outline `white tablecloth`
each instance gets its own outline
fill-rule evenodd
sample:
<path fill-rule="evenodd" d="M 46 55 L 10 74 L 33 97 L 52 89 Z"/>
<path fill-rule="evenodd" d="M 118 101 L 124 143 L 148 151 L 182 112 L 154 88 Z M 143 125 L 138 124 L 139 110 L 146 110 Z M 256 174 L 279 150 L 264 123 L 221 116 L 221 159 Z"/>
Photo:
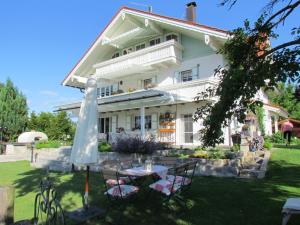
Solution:
<path fill-rule="evenodd" d="M 161 165 L 152 165 L 152 169 L 151 171 L 145 170 L 144 166 L 132 168 L 124 170 L 130 175 L 135 176 L 146 176 L 154 173 L 161 177 L 162 179 L 166 179 L 167 173 L 169 168 Z"/>

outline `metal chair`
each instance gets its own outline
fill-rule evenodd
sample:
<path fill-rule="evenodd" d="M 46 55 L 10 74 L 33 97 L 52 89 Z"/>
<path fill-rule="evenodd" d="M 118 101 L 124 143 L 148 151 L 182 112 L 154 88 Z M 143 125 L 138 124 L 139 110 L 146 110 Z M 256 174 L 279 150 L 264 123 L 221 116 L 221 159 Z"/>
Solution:
<path fill-rule="evenodd" d="M 135 186 L 126 184 L 126 181 L 122 180 L 122 177 L 120 177 L 120 173 L 118 171 L 109 169 L 103 169 L 101 172 L 103 177 L 106 190 L 104 194 L 106 194 L 109 200 L 118 199 L 125 199 L 139 191 L 139 188 Z"/>
<path fill-rule="evenodd" d="M 175 168 L 175 172 L 174 179 L 172 180 L 165 179 L 161 179 L 152 184 L 149 185 L 149 187 L 153 190 L 157 191 L 161 193 L 168 198 L 166 199 L 169 200 L 173 197 L 177 198 L 177 199 L 181 200 L 183 199 L 177 195 L 181 192 L 181 191 L 184 185 L 186 177 L 187 172 L 186 165 L 182 165 Z"/>

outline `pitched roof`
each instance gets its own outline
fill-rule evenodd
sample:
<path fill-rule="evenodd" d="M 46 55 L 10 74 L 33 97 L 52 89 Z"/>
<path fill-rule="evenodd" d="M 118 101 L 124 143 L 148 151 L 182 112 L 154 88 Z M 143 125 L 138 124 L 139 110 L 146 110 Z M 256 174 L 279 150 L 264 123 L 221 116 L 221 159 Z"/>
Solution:
<path fill-rule="evenodd" d="M 151 12 L 136 9 L 124 6 L 122 6 L 118 11 L 112 18 L 110 21 L 100 33 L 95 40 L 86 51 L 83 55 L 78 61 L 75 65 L 65 77 L 62 82 L 63 86 L 65 84 L 64 83 L 76 68 L 83 60 L 85 57 L 90 51 L 101 37 L 104 32 L 106 31 L 109 26 L 120 13 L 125 10 L 138 13 L 141 13 L 145 15 L 148 15 L 164 19 L 186 25 L 214 32 L 221 33 L 224 35 L 229 35 L 229 31 L 205 25 L 200 24 L 185 20 L 162 15 Z"/>

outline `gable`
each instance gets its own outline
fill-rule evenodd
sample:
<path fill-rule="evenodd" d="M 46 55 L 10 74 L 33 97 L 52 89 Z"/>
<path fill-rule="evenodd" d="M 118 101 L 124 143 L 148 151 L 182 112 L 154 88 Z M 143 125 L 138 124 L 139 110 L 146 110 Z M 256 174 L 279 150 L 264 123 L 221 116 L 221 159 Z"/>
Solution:
<path fill-rule="evenodd" d="M 204 41 L 205 36 L 209 36 L 216 45 L 222 45 L 228 37 L 228 33 L 223 30 L 193 23 L 183 20 L 176 19 L 152 13 L 125 7 L 122 7 L 106 27 L 100 34 L 95 41 L 62 82 L 63 85 L 70 85 L 72 76 L 87 77 L 96 72 L 93 65 L 104 60 L 107 55 L 121 48 L 130 42 L 141 40 L 147 37 L 154 37 L 165 31 L 174 31 L 185 35 L 184 37 L 189 37 L 194 38 Z M 203 51 L 209 51 L 209 47 L 205 45 L 205 49 L 200 49 Z M 187 57 L 192 57 L 191 54 L 186 51 Z M 192 45 L 188 45 L 188 49 L 192 49 Z M 76 86 L 80 87 L 80 83 L 76 84 Z"/>

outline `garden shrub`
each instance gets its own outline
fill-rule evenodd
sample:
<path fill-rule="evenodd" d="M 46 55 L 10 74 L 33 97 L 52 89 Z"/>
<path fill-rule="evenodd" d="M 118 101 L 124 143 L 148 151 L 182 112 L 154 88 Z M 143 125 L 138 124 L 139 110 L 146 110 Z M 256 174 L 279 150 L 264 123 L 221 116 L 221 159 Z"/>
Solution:
<path fill-rule="evenodd" d="M 269 136 L 270 142 L 280 144 L 280 143 L 284 143 L 284 141 L 283 136 L 281 132 L 277 132 L 273 134 L 274 135 Z"/>
<path fill-rule="evenodd" d="M 273 144 L 267 140 L 267 142 L 265 139 L 264 146 L 263 147 L 269 150 L 271 150 L 273 146 Z"/>
<path fill-rule="evenodd" d="M 224 152 L 224 155 L 226 159 L 235 159 L 237 155 L 236 152 L 238 151 L 234 151 L 228 150 Z"/>
<path fill-rule="evenodd" d="M 207 151 L 200 150 L 196 150 L 198 151 L 194 151 L 196 152 L 194 153 L 189 157 L 196 158 L 205 158 L 203 159 L 208 158 L 208 154 Z"/>
<path fill-rule="evenodd" d="M 109 144 L 105 142 L 102 142 L 98 144 L 98 151 L 101 152 L 111 152 L 112 150 L 112 146 Z"/>
<path fill-rule="evenodd" d="M 240 144 L 233 144 L 233 145 L 230 150 L 234 152 L 236 152 L 240 150 Z"/>
<path fill-rule="evenodd" d="M 294 137 L 293 139 L 292 137 L 291 143 L 296 145 L 300 145 L 300 139 L 296 137 Z"/>
<path fill-rule="evenodd" d="M 225 159 L 225 152 L 224 150 L 216 149 L 210 149 L 208 152 L 208 158 L 211 159 Z"/>
<path fill-rule="evenodd" d="M 144 140 L 138 137 L 133 137 L 135 138 L 118 139 L 116 143 L 113 146 L 113 151 L 115 151 L 121 153 L 133 153 L 148 154 L 152 154 L 153 152 L 162 148 L 161 144 L 152 140 Z"/>
<path fill-rule="evenodd" d="M 201 146 L 198 146 L 193 150 L 198 151 L 204 151 L 205 149 L 205 148 Z"/>
<path fill-rule="evenodd" d="M 51 140 L 47 141 L 41 141 L 37 143 L 36 143 L 35 147 L 36 149 L 49 148 L 58 148 L 62 146 L 62 143 L 60 141 L 54 140 Z"/>

